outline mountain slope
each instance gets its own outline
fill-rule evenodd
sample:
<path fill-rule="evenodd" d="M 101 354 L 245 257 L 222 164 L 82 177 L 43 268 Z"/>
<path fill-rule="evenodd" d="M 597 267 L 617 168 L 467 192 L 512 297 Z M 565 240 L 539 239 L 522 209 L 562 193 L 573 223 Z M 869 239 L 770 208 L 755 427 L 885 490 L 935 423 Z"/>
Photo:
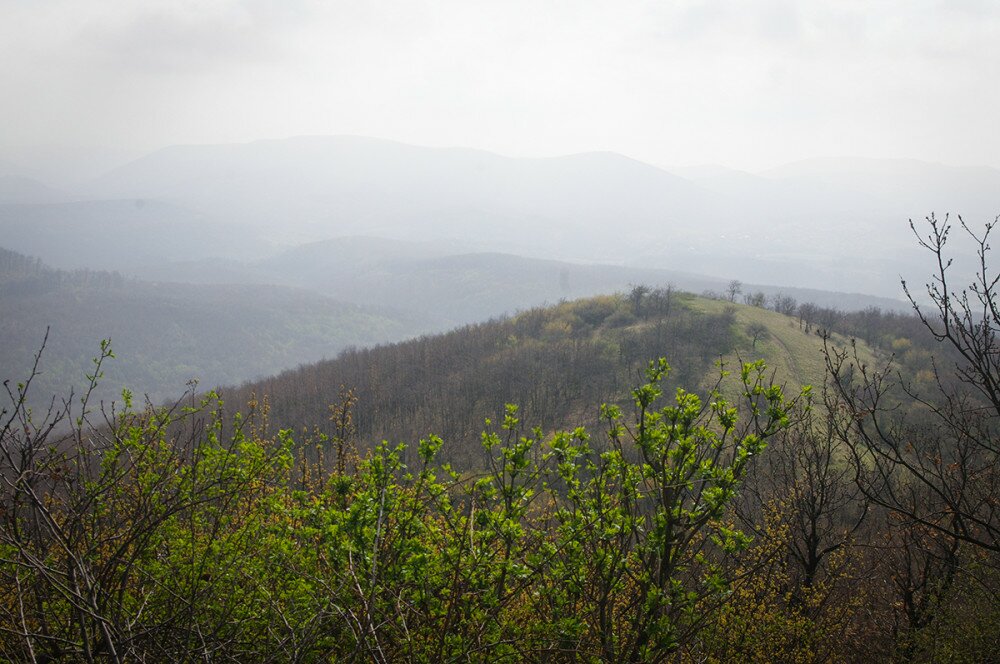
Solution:
<path fill-rule="evenodd" d="M 46 331 L 50 327 L 42 374 L 36 382 L 34 396 L 42 400 L 71 386 L 79 387 L 101 340 L 110 337 L 118 359 L 108 364 L 101 397 L 111 397 L 124 386 L 157 400 L 182 391 L 187 380 L 198 379 L 203 386 L 242 381 L 335 355 L 346 347 L 401 339 L 422 331 L 416 319 L 342 303 L 310 292 L 275 286 L 203 286 L 141 282 L 105 272 L 68 272 L 53 270 L 13 252 L 0 250 L 0 365 L 4 379 L 24 380 Z"/>
<path fill-rule="evenodd" d="M 376 348 L 345 352 L 336 359 L 305 366 L 263 380 L 222 390 L 231 408 L 266 397 L 272 425 L 330 434 L 330 406 L 345 389 L 353 389 L 358 399 L 354 414 L 360 445 L 366 448 L 385 438 L 392 442 L 413 441 L 434 432 L 446 438 L 451 461 L 467 466 L 480 463 L 478 439 L 484 417 L 501 418 L 505 402 L 520 404 L 522 423 L 552 429 L 584 423 L 599 432 L 598 405 L 612 400 L 628 407 L 628 390 L 637 383 L 648 360 L 664 355 L 673 367 L 667 391 L 676 386 L 707 392 L 719 377 L 715 362 L 722 357 L 728 368 L 761 356 L 777 370 L 777 378 L 794 391 L 805 384 L 821 384 L 825 374 L 820 336 L 806 331 L 791 317 L 750 307 L 708 300 L 677 292 L 653 291 L 641 300 L 639 308 L 625 296 L 601 296 L 528 311 L 513 318 L 473 325 L 444 334 Z M 747 329 L 754 323 L 762 323 L 768 334 L 754 344 Z M 733 394 L 732 377 L 723 385 Z M 871 353 L 862 342 L 862 353 Z"/>

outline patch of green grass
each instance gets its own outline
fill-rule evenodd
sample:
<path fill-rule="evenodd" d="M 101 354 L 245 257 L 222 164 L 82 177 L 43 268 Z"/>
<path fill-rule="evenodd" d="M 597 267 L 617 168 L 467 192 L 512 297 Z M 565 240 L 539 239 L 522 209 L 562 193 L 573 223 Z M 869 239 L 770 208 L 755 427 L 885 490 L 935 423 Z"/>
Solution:
<path fill-rule="evenodd" d="M 757 307 L 698 297 L 691 301 L 690 306 L 698 311 L 718 314 L 731 307 L 735 316 L 736 350 L 722 359 L 726 369 L 733 373 L 723 382 L 723 389 L 728 394 L 730 389 L 738 388 L 738 370 L 741 363 L 764 359 L 769 370 L 774 372 L 776 382 L 785 385 L 787 394 L 795 394 L 808 384 L 817 388 L 823 385 L 826 374 L 826 365 L 822 338 L 814 332 L 806 333 L 800 326 L 797 318 Z M 862 361 L 871 363 L 875 362 L 875 355 L 871 348 L 859 340 L 858 353 Z M 768 331 L 754 345 L 751 330 L 754 325 L 762 325 Z M 834 345 L 842 347 L 849 343 L 848 339 L 838 334 L 833 334 L 831 340 Z M 706 382 L 715 380 L 716 376 L 706 376 Z"/>

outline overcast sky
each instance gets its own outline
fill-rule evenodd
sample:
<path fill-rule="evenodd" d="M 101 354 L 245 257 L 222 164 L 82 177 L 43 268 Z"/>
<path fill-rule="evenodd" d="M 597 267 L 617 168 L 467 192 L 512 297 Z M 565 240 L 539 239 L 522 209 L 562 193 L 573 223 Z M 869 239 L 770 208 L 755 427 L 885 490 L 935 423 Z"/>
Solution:
<path fill-rule="evenodd" d="M 838 0 L 827 2 L 748 0 L 661 0 L 657 2 L 562 0 L 327 2 L 304 0 L 0 0 L 0 146 L 61 145 L 102 146 L 139 153 L 172 144 L 233 142 L 307 134 L 364 134 L 424 145 L 478 147 L 510 155 L 540 156 L 609 149 L 662 166 L 714 163 L 755 170 L 814 156 L 906 157 L 955 164 L 1000 165 L 1000 4 L 991 0 Z"/>

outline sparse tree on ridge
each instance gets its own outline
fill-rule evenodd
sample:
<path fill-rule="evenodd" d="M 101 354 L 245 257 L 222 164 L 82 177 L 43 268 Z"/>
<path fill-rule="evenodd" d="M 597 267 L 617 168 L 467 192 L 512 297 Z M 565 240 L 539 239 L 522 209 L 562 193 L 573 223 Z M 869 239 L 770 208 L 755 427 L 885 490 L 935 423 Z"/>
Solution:
<path fill-rule="evenodd" d="M 729 301 L 735 303 L 737 297 L 742 291 L 742 282 L 734 279 L 729 282 L 726 291 Z"/>

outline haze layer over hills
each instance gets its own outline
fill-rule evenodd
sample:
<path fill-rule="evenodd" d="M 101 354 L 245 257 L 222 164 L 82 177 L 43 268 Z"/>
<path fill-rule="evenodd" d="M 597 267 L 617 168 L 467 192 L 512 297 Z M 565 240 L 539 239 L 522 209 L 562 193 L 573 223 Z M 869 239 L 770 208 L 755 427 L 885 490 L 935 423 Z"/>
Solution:
<path fill-rule="evenodd" d="M 76 267 L 65 249 L 95 236 L 93 223 L 111 224 L 124 204 L 94 201 L 128 201 L 135 218 L 148 220 L 140 235 L 148 246 L 139 262 L 144 266 L 218 256 L 240 261 L 258 260 L 303 243 L 356 235 L 430 243 L 438 254 L 496 252 L 566 261 L 638 266 L 695 273 L 722 279 L 899 297 L 898 276 L 922 275 L 919 253 L 906 229 L 907 219 L 952 211 L 978 223 L 993 218 L 1000 207 L 1000 171 L 989 168 L 957 168 L 906 160 L 829 159 L 800 162 L 757 175 L 715 167 L 687 169 L 677 175 L 614 153 L 589 153 L 545 159 L 509 158 L 478 150 L 425 148 L 360 137 L 301 137 L 230 145 L 180 146 L 162 149 L 105 174 L 73 193 L 84 202 L 25 206 L 24 200 L 40 200 L 38 186 L 5 195 L 0 215 L 5 247 L 40 257 L 58 267 Z M 92 268 L 136 270 L 135 247 L 117 249 L 130 241 L 135 228 L 100 226 L 100 247 L 88 252 Z M 165 219 L 198 231 L 181 257 Z M 37 236 L 17 227 L 27 218 Z"/>

